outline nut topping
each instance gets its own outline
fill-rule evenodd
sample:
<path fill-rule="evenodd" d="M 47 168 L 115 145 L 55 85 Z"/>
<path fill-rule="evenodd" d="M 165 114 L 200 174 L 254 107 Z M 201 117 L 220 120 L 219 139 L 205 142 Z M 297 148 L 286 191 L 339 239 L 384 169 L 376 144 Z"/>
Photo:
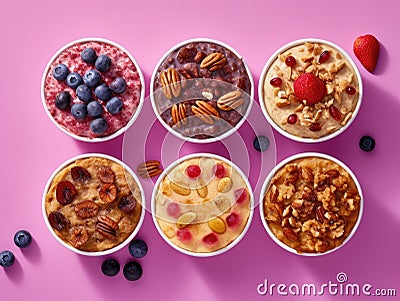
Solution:
<path fill-rule="evenodd" d="M 106 238 L 110 239 L 114 239 L 115 238 L 117 234 L 117 230 L 119 229 L 118 223 L 109 217 L 104 215 L 98 217 L 98 221 L 96 224 L 96 230 L 102 235 Z"/>
<path fill-rule="evenodd" d="M 180 195 L 185 196 L 190 195 L 191 191 L 189 188 L 184 186 L 180 184 L 178 184 L 174 182 L 170 182 L 170 186 L 171 190 Z"/>
<path fill-rule="evenodd" d="M 81 218 L 84 219 L 96 216 L 98 212 L 99 208 L 99 207 L 95 202 L 88 200 L 84 201 L 83 201 L 76 204 L 74 208 L 75 213 Z"/>
<path fill-rule="evenodd" d="M 196 213 L 194 212 L 187 212 L 185 213 L 184 213 L 178 217 L 176 224 L 179 229 L 183 229 L 184 228 L 193 222 L 197 217 Z"/>
<path fill-rule="evenodd" d="M 283 232 L 283 233 L 287 238 L 291 240 L 296 241 L 298 240 L 298 236 L 297 235 L 290 226 L 287 226 L 282 228 Z"/>
<path fill-rule="evenodd" d="M 215 119 L 220 117 L 219 113 L 212 105 L 205 101 L 199 101 L 201 100 L 195 102 L 197 106 L 192 106 L 191 109 L 194 114 L 201 120 L 205 123 L 208 124 L 214 124 Z"/>
<path fill-rule="evenodd" d="M 212 231 L 218 234 L 223 234 L 226 230 L 226 225 L 224 221 L 219 217 L 217 217 L 213 219 L 209 221 L 208 220 L 208 225 Z"/>
<path fill-rule="evenodd" d="M 99 167 L 97 175 L 100 180 L 104 183 L 113 183 L 115 180 L 115 174 L 111 167 L 104 165 L 103 165 Z"/>
<path fill-rule="evenodd" d="M 196 190 L 198 194 L 201 198 L 205 198 L 208 194 L 208 190 L 207 186 L 202 179 L 199 179 L 197 183 L 197 185 Z"/>
<path fill-rule="evenodd" d="M 86 229 L 81 227 L 77 228 L 75 228 L 71 230 L 70 238 L 70 242 L 75 248 L 79 248 L 83 246 L 88 240 L 89 239 L 89 235 Z"/>
<path fill-rule="evenodd" d="M 174 125 L 176 125 L 178 129 L 187 124 L 186 113 L 186 109 L 184 104 L 182 103 L 178 103 L 180 104 L 174 104 L 171 108 L 171 115 Z"/>
<path fill-rule="evenodd" d="M 181 86 L 179 73 L 174 69 L 170 67 L 167 71 L 163 71 L 160 75 L 160 80 L 162 84 L 162 90 L 164 94 L 168 99 L 172 99 L 173 96 L 178 98 L 181 93 Z"/>
<path fill-rule="evenodd" d="M 105 202 L 107 203 L 111 203 L 116 199 L 117 195 L 117 188 L 115 184 L 110 183 L 106 183 L 101 186 L 99 193 L 100 198 Z"/>
<path fill-rule="evenodd" d="M 157 160 L 149 160 L 142 163 L 137 167 L 137 171 L 140 177 L 141 176 L 143 178 L 151 178 L 157 176 L 162 173 L 163 170 L 160 165 L 162 164 Z"/>
<path fill-rule="evenodd" d="M 242 92 L 238 91 L 233 91 L 225 94 L 218 99 L 217 104 L 218 108 L 224 111 L 229 111 L 237 108 L 243 104 L 244 102 L 244 98 L 242 98 Z"/>
<path fill-rule="evenodd" d="M 209 54 L 208 56 L 203 59 L 200 65 L 200 68 L 206 68 L 210 70 L 210 71 L 214 71 L 219 69 L 223 67 L 227 62 L 226 58 L 225 57 L 222 53 L 217 52 L 215 53 Z"/>
<path fill-rule="evenodd" d="M 223 193 L 227 192 L 231 189 L 233 184 L 231 179 L 229 177 L 225 177 L 218 181 L 217 188 L 218 192 Z"/>

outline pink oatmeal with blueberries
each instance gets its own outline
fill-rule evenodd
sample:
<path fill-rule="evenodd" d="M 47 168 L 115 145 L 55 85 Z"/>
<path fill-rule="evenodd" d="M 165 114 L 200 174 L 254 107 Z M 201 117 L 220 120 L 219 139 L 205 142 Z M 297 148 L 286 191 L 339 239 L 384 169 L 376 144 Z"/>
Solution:
<path fill-rule="evenodd" d="M 135 113 L 139 104 L 141 97 L 142 83 L 140 74 L 135 64 L 126 52 L 119 48 L 106 42 L 94 41 L 82 41 L 67 48 L 59 54 L 51 64 L 47 72 L 44 82 L 44 96 L 46 105 L 49 112 L 57 123 L 63 128 L 69 132 L 78 136 L 90 138 L 105 137 L 111 135 L 127 125 Z M 65 81 L 60 81 L 55 79 L 52 73 L 54 68 L 59 64 L 63 64 L 67 66 L 70 73 L 74 72 L 78 73 L 83 77 L 87 71 L 95 69 L 95 65 L 84 62 L 81 57 L 81 52 L 87 48 L 91 48 L 95 51 L 97 56 L 105 54 L 111 59 L 111 67 L 106 71 L 101 72 L 101 83 L 107 84 L 108 88 L 114 79 L 121 77 L 126 81 L 126 89 L 123 93 L 115 94 L 122 102 L 122 108 L 119 112 L 112 114 L 107 110 L 106 106 L 107 102 L 96 98 L 93 87 L 92 98 L 100 103 L 103 108 L 102 118 L 106 121 L 106 129 L 100 134 L 95 134 L 91 129 L 90 124 L 94 117 L 88 115 L 82 119 L 78 120 L 71 114 L 71 105 L 78 103 L 85 103 L 79 99 L 75 89 L 72 89 Z M 62 91 L 68 91 L 71 97 L 70 103 L 66 109 L 59 109 L 56 105 L 56 98 Z"/>

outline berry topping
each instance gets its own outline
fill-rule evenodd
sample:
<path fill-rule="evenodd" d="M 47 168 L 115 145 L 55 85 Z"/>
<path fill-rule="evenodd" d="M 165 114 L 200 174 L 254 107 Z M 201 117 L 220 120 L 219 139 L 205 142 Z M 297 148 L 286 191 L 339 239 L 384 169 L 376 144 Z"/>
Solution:
<path fill-rule="evenodd" d="M 89 102 L 92 98 L 92 94 L 90 89 L 87 85 L 83 84 L 82 84 L 78 86 L 76 90 L 76 94 L 79 99 L 85 102 Z"/>
<path fill-rule="evenodd" d="M 102 134 L 107 130 L 108 126 L 107 122 L 105 119 L 101 118 L 99 118 L 92 120 L 90 123 L 90 128 L 93 133 L 97 135 L 101 135 Z"/>
<path fill-rule="evenodd" d="M 58 109 L 63 110 L 67 109 L 69 107 L 71 100 L 71 96 L 69 92 L 67 91 L 61 91 L 56 97 L 55 101 L 55 105 Z"/>
<path fill-rule="evenodd" d="M 189 230 L 187 229 L 179 229 L 178 231 L 177 229 L 177 234 L 176 234 L 178 238 L 181 242 L 187 242 L 191 240 L 192 236 Z"/>
<path fill-rule="evenodd" d="M 341 114 L 339 110 L 336 106 L 332 105 L 329 108 L 329 112 L 333 119 L 337 120 L 335 121 L 340 121 L 341 119 Z"/>
<path fill-rule="evenodd" d="M 292 125 L 296 123 L 298 119 L 297 114 L 293 113 L 294 114 L 289 115 L 287 119 L 288 124 L 292 124 Z"/>
<path fill-rule="evenodd" d="M 295 66 L 297 62 L 295 58 L 292 56 L 288 56 L 285 60 L 285 64 L 290 67 L 291 67 Z"/>
<path fill-rule="evenodd" d="M 30 233 L 28 231 L 24 230 L 19 230 L 21 231 L 16 232 L 14 236 L 14 242 L 17 247 L 22 248 L 28 248 L 32 241 L 32 237 Z"/>
<path fill-rule="evenodd" d="M 62 205 L 66 205 L 72 202 L 76 196 L 77 195 L 77 191 L 74 185 L 70 182 L 66 180 L 64 181 L 60 181 L 57 186 L 56 189 L 56 198 L 58 202 Z"/>
<path fill-rule="evenodd" d="M 86 104 L 80 103 L 76 103 L 72 105 L 71 109 L 71 113 L 74 118 L 78 120 L 82 120 L 82 119 L 86 118 L 88 111 L 87 113 L 87 108 Z"/>
<path fill-rule="evenodd" d="M 379 55 L 380 49 L 379 41 L 372 35 L 368 34 L 366 35 L 357 37 L 353 45 L 353 50 L 356 56 L 360 62 L 368 71 L 372 73 L 376 67 Z"/>
<path fill-rule="evenodd" d="M 111 167 L 104 165 L 103 165 L 99 167 L 97 175 L 101 182 L 106 183 L 113 183 L 115 179 L 115 174 Z"/>
<path fill-rule="evenodd" d="M 56 211 L 49 213 L 48 219 L 51 226 L 56 230 L 61 231 L 67 227 L 68 223 L 67 219 L 65 217 L 61 212 Z"/>
<path fill-rule="evenodd" d="M 102 273 L 107 276 L 114 276 L 118 274 L 120 270 L 120 265 L 118 261 L 110 258 L 103 261 L 101 267 Z"/>
<path fill-rule="evenodd" d="M 238 225 L 240 221 L 240 218 L 238 214 L 234 212 L 233 212 L 226 217 L 226 222 L 229 227 L 234 227 Z"/>
<path fill-rule="evenodd" d="M 294 93 L 301 103 L 304 99 L 308 105 L 312 105 L 320 101 L 324 97 L 326 93 L 326 89 L 325 84 L 322 80 L 313 74 L 309 73 L 304 73 L 299 76 L 294 83 Z"/>
<path fill-rule="evenodd" d="M 54 78 L 58 81 L 64 81 L 67 77 L 70 71 L 69 70 L 67 66 L 63 64 L 59 64 L 55 66 L 52 72 Z"/>
<path fill-rule="evenodd" d="M 221 179 L 221 178 L 225 177 L 225 169 L 223 165 L 219 163 L 217 163 L 214 167 L 214 173 L 216 177 Z"/>
<path fill-rule="evenodd" d="M 179 216 L 181 212 L 181 208 L 179 204 L 174 202 L 170 202 L 168 205 L 166 210 L 169 216 L 173 217 L 177 217 Z"/>
<path fill-rule="evenodd" d="M 203 242 L 208 245 L 212 245 L 218 241 L 218 238 L 216 234 L 215 233 L 211 233 L 209 234 L 204 237 L 203 238 Z"/>
<path fill-rule="evenodd" d="M 123 212 L 128 213 L 132 213 L 134 210 L 136 206 L 137 202 L 133 195 L 131 194 L 123 196 L 122 196 L 119 201 L 118 206 Z"/>
<path fill-rule="evenodd" d="M 76 89 L 77 87 L 83 83 L 83 81 L 82 77 L 78 73 L 74 72 L 67 75 L 66 82 L 68 86 L 72 89 Z"/>
<path fill-rule="evenodd" d="M 188 177 L 192 178 L 196 178 L 200 176 L 201 172 L 201 170 L 199 166 L 197 165 L 189 165 L 186 169 L 186 171 L 185 171 Z"/>
<path fill-rule="evenodd" d="M 330 52 L 327 50 L 323 51 L 320 55 L 319 60 L 320 65 L 321 64 L 327 61 L 330 57 Z"/>
<path fill-rule="evenodd" d="M 112 92 L 110 88 L 105 84 L 101 84 L 95 88 L 94 92 L 97 98 L 98 98 L 101 100 L 106 101 L 110 99 Z"/>
<path fill-rule="evenodd" d="M 122 111 L 123 105 L 123 104 L 122 100 L 118 97 L 113 97 L 107 102 L 106 107 L 107 111 L 111 114 L 113 115 L 117 114 Z"/>
<path fill-rule="evenodd" d="M 260 135 L 260 136 L 255 137 L 255 138 L 253 141 L 253 146 L 257 151 L 262 152 L 266 151 L 269 147 L 270 143 L 269 139 L 265 136 Z"/>
<path fill-rule="evenodd" d="M 81 57 L 84 62 L 88 64 L 94 64 L 97 58 L 97 56 L 95 50 L 91 48 L 85 48 L 81 53 Z"/>
<path fill-rule="evenodd" d="M 321 130 L 322 129 L 322 125 L 320 123 L 316 122 L 315 122 L 311 124 L 309 128 L 310 130 L 311 131 L 316 132 Z"/>
<path fill-rule="evenodd" d="M 244 203 L 248 198 L 249 196 L 247 190 L 243 188 L 238 188 L 240 189 L 235 190 L 235 193 L 234 191 L 236 202 L 239 204 Z"/>
<path fill-rule="evenodd" d="M 275 87 L 277 87 L 281 86 L 282 82 L 282 79 L 279 77 L 274 77 L 276 78 L 272 78 L 270 81 L 270 84 Z"/>
<path fill-rule="evenodd" d="M 1 266 L 5 268 L 11 267 L 14 263 L 15 262 L 15 258 L 14 254 L 10 251 L 6 250 L 0 252 L 0 266 Z"/>
<path fill-rule="evenodd" d="M 107 183 L 102 185 L 99 191 L 99 195 L 102 200 L 107 203 L 111 203 L 116 199 L 117 195 L 117 188 L 115 184 L 111 183 Z"/>
<path fill-rule="evenodd" d="M 354 95 L 356 93 L 356 89 L 355 88 L 351 86 L 347 86 L 345 89 L 346 93 L 350 95 Z"/>
<path fill-rule="evenodd" d="M 94 118 L 97 118 L 102 116 L 104 111 L 103 106 L 97 101 L 92 101 L 88 103 L 87 108 L 88 115 Z"/>
<path fill-rule="evenodd" d="M 110 87 L 113 92 L 117 94 L 121 94 L 121 93 L 125 92 L 125 91 L 127 87 L 126 81 L 121 77 L 116 77 L 118 78 L 114 79 L 110 85 Z"/>
<path fill-rule="evenodd" d="M 361 149 L 362 150 L 368 152 L 372 151 L 375 147 L 375 145 L 376 143 L 374 138 L 370 136 L 366 135 L 364 136 L 362 136 L 359 142 L 359 146 Z"/>
<path fill-rule="evenodd" d="M 90 87 L 94 87 L 98 85 L 99 84 L 101 80 L 101 76 L 99 72 L 96 70 L 88 70 L 84 75 L 83 80 L 86 85 Z"/>
<path fill-rule="evenodd" d="M 142 267 L 138 262 L 134 261 L 130 261 L 124 265 L 123 272 L 125 278 L 130 281 L 135 281 L 141 278 L 141 277 L 143 273 Z"/>
<path fill-rule="evenodd" d="M 135 258 L 140 258 L 144 257 L 147 253 L 148 251 L 148 247 L 146 243 L 143 240 L 139 239 L 135 239 L 131 241 L 129 245 L 129 253 Z"/>
<path fill-rule="evenodd" d="M 98 56 L 95 62 L 95 68 L 101 72 L 105 72 L 109 70 L 111 66 L 111 60 L 107 55 L 103 54 L 99 56 Z"/>

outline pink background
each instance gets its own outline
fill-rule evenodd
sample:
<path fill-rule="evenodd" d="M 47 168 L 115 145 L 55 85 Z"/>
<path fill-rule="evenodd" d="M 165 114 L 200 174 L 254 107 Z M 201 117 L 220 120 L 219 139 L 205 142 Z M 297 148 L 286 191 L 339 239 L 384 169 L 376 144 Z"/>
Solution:
<path fill-rule="evenodd" d="M 0 269 L 0 300 L 52 299 L 63 300 L 272 300 L 277 296 L 259 296 L 255 288 L 266 278 L 273 283 L 314 283 L 318 285 L 335 280 L 338 272 L 345 272 L 351 283 L 370 283 L 376 288 L 400 288 L 398 262 L 400 213 L 398 202 L 400 194 L 398 157 L 400 100 L 397 95 L 400 61 L 399 22 L 398 15 L 400 7 L 397 1 L 378 1 L 372 5 L 367 1 L 200 1 L 64 1 L 2 1 L 0 24 L 2 29 L 0 87 L 2 117 L 0 121 L 1 147 L 0 249 L 11 249 L 17 257 L 16 265 L 7 270 Z M 57 243 L 44 224 L 41 211 L 41 198 L 46 181 L 55 168 L 66 159 L 85 152 L 100 152 L 122 158 L 123 137 L 101 144 L 88 144 L 75 141 L 59 131 L 48 118 L 41 104 L 40 83 L 43 70 L 49 58 L 66 43 L 82 37 L 104 37 L 121 44 L 136 58 L 145 76 L 147 97 L 151 73 L 160 56 L 173 45 L 188 38 L 203 37 L 218 39 L 232 46 L 244 57 L 250 67 L 257 85 L 262 68 L 270 55 L 283 44 L 296 39 L 310 37 L 326 39 L 338 44 L 354 58 L 352 45 L 356 36 L 373 33 L 381 41 L 381 54 L 376 72 L 370 75 L 357 61 L 364 83 L 363 105 L 356 120 L 344 134 L 328 142 L 308 145 L 290 141 L 275 132 L 278 161 L 292 154 L 305 151 L 319 151 L 335 156 L 346 163 L 358 177 L 363 189 L 365 204 L 364 216 L 358 231 L 351 241 L 337 252 L 316 258 L 306 258 L 285 252 L 269 238 L 262 226 L 257 206 L 251 227 L 242 241 L 228 253 L 212 258 L 193 258 L 179 253 L 166 244 L 156 230 L 148 212 L 138 235 L 149 243 L 149 254 L 140 261 L 145 272 L 141 280 L 133 283 L 125 280 L 121 273 L 112 279 L 101 275 L 100 264 L 104 258 L 89 258 L 76 255 Z M 13 243 L 13 233 L 22 228 L 28 229 L 35 238 L 29 249 L 19 250 Z M 359 138 L 366 133 L 376 137 L 377 147 L 372 153 L 362 152 L 358 147 Z M 123 264 L 131 258 L 126 247 L 113 256 Z M 308 300 L 351 300 L 351 297 L 332 296 L 327 295 L 308 298 Z M 245 128 L 241 133 L 248 146 L 251 159 L 258 160 L 249 142 Z M 266 119 L 256 119 L 253 126 L 269 131 Z M 217 144 L 207 150 L 225 153 Z M 205 146 L 191 146 L 190 151 L 206 150 Z M 161 126 L 157 126 L 160 137 L 167 133 Z M 159 148 L 157 139 L 148 143 Z"/>

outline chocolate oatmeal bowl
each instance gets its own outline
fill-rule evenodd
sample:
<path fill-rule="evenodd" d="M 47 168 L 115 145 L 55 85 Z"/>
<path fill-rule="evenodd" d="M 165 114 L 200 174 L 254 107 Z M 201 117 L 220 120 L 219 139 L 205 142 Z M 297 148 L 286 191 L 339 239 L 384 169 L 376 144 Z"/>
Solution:
<path fill-rule="evenodd" d="M 269 58 L 263 69 L 260 79 L 258 89 L 261 107 L 264 115 L 273 128 L 286 137 L 293 140 L 307 143 L 322 142 L 333 138 L 346 130 L 355 119 L 361 106 L 363 91 L 362 80 L 358 69 L 351 57 L 340 47 L 328 41 L 311 38 L 292 41 L 279 49 Z"/>
<path fill-rule="evenodd" d="M 363 210 L 363 199 L 361 187 L 353 172 L 343 163 L 337 159 L 326 154 L 309 152 L 294 155 L 280 162 L 270 173 L 265 181 L 261 191 L 260 200 L 260 215 L 264 226 L 268 234 L 279 246 L 292 253 L 308 256 L 316 256 L 330 253 L 345 245 L 355 233 L 361 221 Z"/>
<path fill-rule="evenodd" d="M 93 153 L 77 156 L 66 161 L 57 168 L 50 177 L 44 190 L 42 208 L 44 220 L 50 232 L 60 244 L 78 254 L 90 256 L 99 256 L 109 254 L 121 249 L 129 243 L 138 232 L 143 222 L 145 210 L 145 202 L 143 189 L 137 177 L 131 169 L 121 161 L 111 156 Z"/>
<path fill-rule="evenodd" d="M 153 109 L 159 121 L 169 132 L 181 139 L 196 143 L 209 143 L 224 139 L 237 130 L 245 121 L 251 109 L 254 95 L 254 85 L 252 76 L 247 65 L 239 54 L 229 46 L 219 41 L 203 38 L 186 40 L 174 46 L 164 54 L 154 69 L 150 84 L 150 96 Z"/>

